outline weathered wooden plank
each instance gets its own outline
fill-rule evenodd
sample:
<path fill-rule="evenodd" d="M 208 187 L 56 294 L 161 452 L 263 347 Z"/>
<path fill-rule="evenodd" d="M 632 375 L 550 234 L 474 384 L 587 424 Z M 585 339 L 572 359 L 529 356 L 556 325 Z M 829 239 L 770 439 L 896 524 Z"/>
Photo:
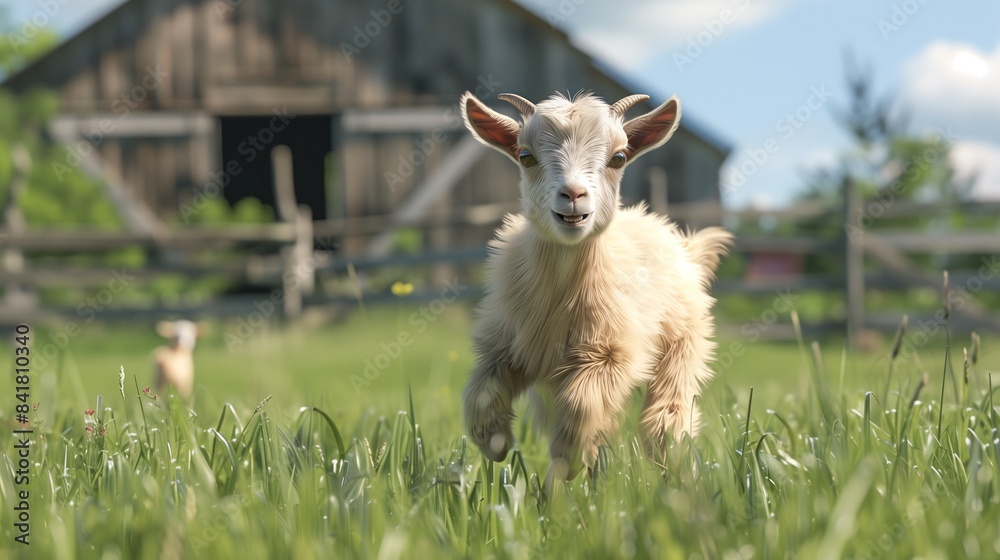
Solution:
<path fill-rule="evenodd" d="M 260 49 L 256 27 L 256 7 L 258 3 L 256 0 L 246 0 L 237 7 L 238 14 L 233 18 L 236 35 L 234 46 L 237 78 L 254 77 L 258 76 L 257 69 L 261 58 L 259 54 Z"/>
<path fill-rule="evenodd" d="M 723 209 L 719 201 L 705 201 L 671 202 L 668 213 L 671 218 L 690 223 L 720 223 L 725 219 L 752 222 L 765 218 L 778 220 L 783 222 L 792 221 L 806 221 L 819 219 L 841 211 L 832 209 L 828 204 L 817 201 L 802 202 L 789 207 L 770 209 L 747 208 L 736 210 Z"/>
<path fill-rule="evenodd" d="M 205 69 L 201 86 L 202 103 L 209 88 L 220 83 L 231 83 L 237 80 L 238 57 L 239 53 L 238 44 L 239 30 L 236 23 L 242 12 L 241 5 L 233 6 L 227 3 L 221 10 L 216 2 L 204 2 L 199 19 L 202 23 L 200 33 L 206 47 L 206 56 L 199 58 L 199 62 Z"/>
<path fill-rule="evenodd" d="M 277 70 L 281 63 L 280 44 L 281 39 L 280 35 L 281 13 L 287 9 L 284 4 L 270 0 L 247 0 L 253 2 L 255 14 L 254 22 L 254 30 L 257 42 L 255 76 L 264 79 L 281 79 Z"/>
<path fill-rule="evenodd" d="M 70 107 L 74 110 L 84 111 L 93 110 L 96 103 L 97 95 L 97 78 L 92 68 L 80 71 L 69 83 L 60 96 L 61 105 Z"/>
<path fill-rule="evenodd" d="M 161 266 L 145 266 L 137 269 L 122 267 L 115 268 L 101 267 L 34 265 L 29 269 L 17 272 L 11 271 L 0 272 L 0 281 L 22 282 L 36 287 L 64 287 L 71 286 L 78 289 L 105 285 L 113 278 L 116 272 L 126 275 L 138 282 L 146 282 L 165 276 L 182 275 L 186 278 L 198 278 L 208 276 L 221 276 L 234 280 L 255 283 L 275 284 L 281 274 L 279 266 L 275 266 L 273 271 L 266 275 L 258 272 L 257 268 L 245 261 L 240 263 L 223 263 L 202 266 L 178 264 L 167 267 Z"/>
<path fill-rule="evenodd" d="M 270 152 L 277 214 L 279 219 L 285 222 L 292 223 L 297 219 L 298 210 L 293 179 L 293 162 L 291 150 L 286 146 L 275 146 Z"/>
<path fill-rule="evenodd" d="M 794 277 L 779 277 L 750 280 L 739 278 L 728 278 L 716 280 L 711 291 L 716 294 L 770 294 L 791 292 L 795 293 L 811 291 L 839 291 L 844 286 L 841 279 L 829 276 L 809 275 Z"/>
<path fill-rule="evenodd" d="M 136 146 L 137 154 L 137 164 L 141 174 L 141 181 L 133 186 L 137 189 L 138 198 L 146 204 L 154 208 L 156 207 L 159 182 L 157 162 L 156 141 L 139 141 Z"/>
<path fill-rule="evenodd" d="M 194 187 L 199 188 L 203 187 L 210 181 L 212 170 L 218 170 L 223 169 L 222 157 L 218 147 L 221 143 L 220 136 L 220 120 L 204 115 L 207 126 L 204 130 L 193 135 L 188 143 L 188 148 L 191 153 L 190 177 Z"/>
<path fill-rule="evenodd" d="M 108 251 L 129 247 L 168 247 L 184 249 L 211 248 L 229 248 L 240 245 L 289 244 L 296 239 L 294 225 L 281 223 L 251 226 L 235 225 L 222 228 L 199 228 L 191 226 L 183 230 L 172 230 L 157 238 L 126 232 L 109 232 L 94 230 L 43 230 L 8 236 L 4 241 L 5 246 L 31 251 L 68 252 L 89 251 Z"/>
<path fill-rule="evenodd" d="M 177 176 L 179 169 L 177 165 L 178 161 L 176 154 L 178 143 L 170 139 L 162 139 L 157 142 L 157 166 L 158 172 L 157 176 L 158 184 L 156 191 L 155 208 L 174 214 L 177 209 Z"/>
<path fill-rule="evenodd" d="M 175 165 L 173 172 L 173 188 L 170 193 L 169 202 L 171 212 L 175 214 L 179 210 L 179 205 L 182 200 L 189 201 L 192 185 L 191 175 L 192 163 L 191 159 L 192 153 L 190 147 L 191 141 L 187 139 L 172 142 Z"/>
<path fill-rule="evenodd" d="M 157 16 L 163 11 L 159 3 L 143 3 L 138 3 L 141 8 L 141 19 L 146 31 L 138 35 L 135 40 L 133 65 L 128 69 L 129 73 L 125 82 L 128 89 L 141 85 L 142 78 L 147 72 L 146 66 L 154 66 L 157 59 L 157 49 L 159 45 L 157 29 L 158 29 Z M 151 93 L 143 89 L 137 89 L 136 93 L 141 95 L 130 96 L 130 106 L 147 110 L 154 107 L 155 91 Z"/>
<path fill-rule="evenodd" d="M 98 62 L 99 82 L 98 93 L 99 99 L 111 99 L 119 95 L 123 88 L 121 78 L 121 70 L 119 53 L 117 49 L 107 49 L 100 58 Z"/>
<path fill-rule="evenodd" d="M 921 286 L 940 290 L 941 282 L 941 274 L 925 271 L 890 243 L 883 239 L 881 235 L 867 234 L 862 239 L 864 251 L 898 279 L 903 286 Z M 975 320 L 988 322 L 993 324 L 995 328 L 1000 329 L 1000 318 L 973 300 L 967 298 L 961 307 L 955 309 L 954 315 L 967 316 Z"/>
<path fill-rule="evenodd" d="M 940 288 L 941 278 L 938 272 L 920 272 L 916 277 L 908 276 L 902 277 L 897 274 L 867 274 L 865 278 L 866 288 L 874 290 L 897 291 L 921 287 L 938 291 Z M 983 292 L 1000 292 L 1000 275 L 990 276 L 991 270 L 949 270 L 949 281 L 953 289 L 966 292 L 974 295 Z"/>
<path fill-rule="evenodd" d="M 1000 215 L 1000 202 L 996 202 L 980 200 L 944 204 L 920 202 L 909 200 L 898 200 L 890 198 L 865 201 L 866 217 L 872 220 L 876 223 L 881 219 L 901 218 L 919 216 L 939 216 L 945 212 L 956 212 L 967 215 L 988 215 L 993 216 Z"/>
<path fill-rule="evenodd" d="M 339 112 L 346 107 L 333 104 L 337 86 L 329 84 L 323 84 L 304 86 L 291 86 L 279 84 L 244 83 L 214 85 L 206 89 L 203 105 L 208 111 L 218 115 L 238 115 L 269 114 L 275 109 L 287 108 L 290 114 L 329 114 Z"/>
<path fill-rule="evenodd" d="M 841 242 L 822 239 L 801 237 L 797 238 L 785 238 L 761 236 L 738 236 L 735 240 L 734 252 L 779 252 L 805 254 L 816 253 L 827 253 L 840 252 L 843 246 Z"/>
<path fill-rule="evenodd" d="M 174 106 L 178 76 L 190 70 L 177 62 L 174 56 L 174 33 L 176 13 L 171 14 L 167 8 L 170 3 L 156 2 L 159 9 L 155 12 L 150 41 L 154 48 L 150 58 L 154 68 L 168 75 L 148 92 L 152 106 L 159 108 L 169 108 Z M 144 66 L 138 70 L 138 76 L 144 76 L 149 72 Z"/>
<path fill-rule="evenodd" d="M 313 293 L 315 284 L 315 260 L 311 258 L 314 241 L 312 226 L 312 215 L 310 209 L 304 205 L 299 208 L 293 223 L 296 234 L 296 239 L 293 245 L 282 247 L 281 251 L 283 264 L 283 271 L 281 277 L 281 284 L 283 295 L 283 309 L 286 317 L 293 319 L 301 315 L 304 295 Z"/>
<path fill-rule="evenodd" d="M 995 253 L 1000 252 L 1000 233 L 993 231 L 957 231 L 939 232 L 917 231 L 890 231 L 880 230 L 876 233 L 880 241 L 898 250 L 913 253 L 932 253 L 936 252 L 961 254 L 976 253 Z"/>
<path fill-rule="evenodd" d="M 194 319 L 204 317 L 228 317 L 245 316 L 259 309 L 253 305 L 269 298 L 270 294 L 230 296 L 208 301 L 201 301 L 194 304 L 165 305 L 157 304 L 147 307 L 103 307 L 99 314 L 100 321 L 127 321 L 133 324 L 139 321 L 152 321 L 157 318 L 172 317 L 185 317 Z M 51 322 L 68 319 L 81 320 L 77 308 L 58 307 L 54 308 L 14 309 L 0 307 L 0 325 L 8 325 L 26 322 Z"/>
<path fill-rule="evenodd" d="M 110 112 L 91 113 L 84 115 L 61 115 L 50 121 L 49 128 L 58 138 L 70 138 L 74 136 L 81 136 L 83 132 L 100 131 L 104 138 L 125 138 L 132 137 L 155 138 L 182 138 L 211 132 L 215 119 L 204 113 L 137 111 L 130 111 L 124 119 L 121 114 Z"/>
<path fill-rule="evenodd" d="M 397 134 L 430 133 L 436 130 L 447 131 L 465 129 L 455 105 L 430 107 L 410 107 L 346 111 L 342 117 L 342 125 L 345 133 L 354 134 Z"/>
<path fill-rule="evenodd" d="M 194 19 L 196 12 L 194 7 L 187 3 L 182 3 L 176 7 L 170 16 L 171 22 L 169 41 L 167 48 L 171 48 L 173 98 L 172 103 L 174 107 L 194 107 L 197 103 L 194 92 L 195 75 L 200 64 L 199 57 L 195 52 L 196 42 L 195 32 L 196 28 Z"/>
<path fill-rule="evenodd" d="M 471 263 L 482 262 L 487 255 L 487 249 L 483 246 L 473 248 L 422 253 L 411 255 L 393 255 L 382 257 L 335 258 L 326 260 L 316 266 L 316 271 L 326 271 L 347 272 L 348 266 L 352 266 L 358 271 L 377 269 L 382 267 L 421 266 L 445 262 L 456 263 Z"/>

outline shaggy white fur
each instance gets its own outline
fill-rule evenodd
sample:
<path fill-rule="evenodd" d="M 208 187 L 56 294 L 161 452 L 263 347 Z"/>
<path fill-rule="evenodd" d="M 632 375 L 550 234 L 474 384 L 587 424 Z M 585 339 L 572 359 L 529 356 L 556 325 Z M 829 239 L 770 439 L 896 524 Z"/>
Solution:
<path fill-rule="evenodd" d="M 549 485 L 555 479 L 572 479 L 583 465 L 593 466 L 600 442 L 615 433 L 628 399 L 637 385 L 649 385 L 640 427 L 651 453 L 662 451 L 670 434 L 695 433 L 699 418 L 693 401 L 712 374 L 708 365 L 714 352 L 712 304 L 708 289 L 719 261 L 731 240 L 730 233 L 712 227 L 687 235 L 665 218 L 647 213 L 643 205 L 622 209 L 619 193 L 624 166 L 644 152 L 664 144 L 677 127 L 680 111 L 675 97 L 647 114 L 625 122 L 624 111 L 646 96 L 631 96 L 611 106 L 588 94 L 569 99 L 557 95 L 537 105 L 510 93 L 499 96 L 518 107 L 524 125 L 491 110 L 467 92 L 461 100 L 466 125 L 476 138 L 520 163 L 523 213 L 507 217 L 490 246 L 485 298 L 478 307 L 473 335 L 477 360 L 464 394 L 464 415 L 467 431 L 486 457 L 502 461 L 513 444 L 513 400 L 530 389 L 532 406 L 551 424 Z"/>

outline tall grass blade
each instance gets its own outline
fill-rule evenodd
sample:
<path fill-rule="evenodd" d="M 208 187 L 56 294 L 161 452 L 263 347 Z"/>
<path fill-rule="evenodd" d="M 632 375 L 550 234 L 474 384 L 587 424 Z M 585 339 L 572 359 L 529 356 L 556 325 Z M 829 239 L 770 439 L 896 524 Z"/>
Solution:
<path fill-rule="evenodd" d="M 889 357 L 888 370 L 886 378 L 885 389 L 883 392 L 883 398 L 882 402 L 888 404 L 889 393 L 891 389 L 891 381 L 894 371 L 895 362 L 900 352 L 902 344 L 908 324 L 908 315 L 904 314 L 897 329 L 891 349 Z"/>
<path fill-rule="evenodd" d="M 950 344 L 946 344 L 945 351 L 945 361 L 943 366 L 942 379 L 939 407 L 939 415 L 936 435 L 939 442 L 941 441 L 943 424 L 944 402 L 945 389 L 946 385 L 948 368 L 948 364 L 950 360 Z"/>
<path fill-rule="evenodd" d="M 329 415 L 322 410 L 316 407 L 302 407 L 300 410 L 301 413 L 311 412 L 321 416 L 329 427 L 334 437 L 338 450 L 338 458 L 341 460 L 345 459 L 347 454 L 347 449 L 343 441 L 341 433 L 336 424 Z"/>
<path fill-rule="evenodd" d="M 753 398 L 754 388 L 751 386 L 748 400 L 746 416 L 740 452 L 740 470 L 751 470 L 751 466 L 746 451 L 749 440 L 749 436 Z M 751 490 L 748 485 L 747 490 Z"/>
<path fill-rule="evenodd" d="M 871 422 L 871 401 L 873 394 L 870 390 L 865 395 L 863 417 L 863 423 L 865 431 L 864 436 L 864 451 L 866 455 L 871 452 L 871 435 L 872 431 Z"/>

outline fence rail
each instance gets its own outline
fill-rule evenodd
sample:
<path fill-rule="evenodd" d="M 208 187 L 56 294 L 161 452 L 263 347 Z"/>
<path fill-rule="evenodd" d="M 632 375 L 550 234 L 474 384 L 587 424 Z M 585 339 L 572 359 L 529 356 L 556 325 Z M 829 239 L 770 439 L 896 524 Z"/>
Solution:
<path fill-rule="evenodd" d="M 279 221 L 274 224 L 133 231 L 30 230 L 11 226 L 0 239 L 4 257 L 0 273 L 5 298 L 0 308 L 0 323 L 78 315 L 78 308 L 40 306 L 31 300 L 8 298 L 8 293 L 30 293 L 45 289 L 71 286 L 81 289 L 100 289 L 109 282 L 109 267 L 65 263 L 66 255 L 100 255 L 126 248 L 141 248 L 150 264 L 121 272 L 138 282 L 150 282 L 172 275 L 192 279 L 210 277 L 223 279 L 258 290 L 256 294 L 237 294 L 195 303 L 108 306 L 101 317 L 111 319 L 151 318 L 167 315 L 242 315 L 253 311 L 262 298 L 279 292 L 282 317 L 295 318 L 304 308 L 353 304 L 358 294 L 323 290 L 325 279 L 350 277 L 354 287 L 369 302 L 390 296 L 365 290 L 365 278 L 386 269 L 425 269 L 477 266 L 487 255 L 484 244 L 411 254 L 381 254 L 385 251 L 342 254 L 334 248 L 352 237 L 385 243 L 385 232 L 402 224 L 426 234 L 444 228 L 473 228 L 487 237 L 506 213 L 519 211 L 517 203 L 500 203 L 453 209 L 450 213 L 401 223 L 398 216 L 375 216 L 313 221 L 306 209 L 295 205 L 288 154 L 274 150 Z M 847 226 L 839 238 L 757 234 L 737 236 L 735 254 L 833 255 L 843 264 L 842 274 L 722 278 L 714 286 L 714 293 L 760 295 L 783 291 L 836 293 L 845 300 L 846 316 L 803 325 L 808 333 L 846 329 L 853 341 L 865 328 L 891 329 L 899 317 L 865 313 L 869 290 L 941 289 L 941 273 L 922 268 L 912 256 L 920 254 L 986 255 L 987 274 L 977 270 L 951 271 L 952 285 L 960 289 L 974 284 L 977 290 L 1000 290 L 1000 270 L 995 269 L 1000 240 L 998 230 L 934 232 L 879 229 L 865 209 L 874 202 L 861 200 L 850 183 L 844 185 L 845 206 L 838 208 L 815 201 L 782 209 L 725 211 L 716 204 L 671 205 L 667 211 L 674 219 L 697 227 L 712 223 L 735 224 L 766 220 L 776 224 L 835 219 Z M 970 298 L 954 315 L 958 328 L 984 328 L 1000 331 L 1000 319 Z M 880 206 L 879 219 L 938 215 L 940 205 L 902 201 Z M 999 215 L 1000 203 L 964 203 L 951 207 L 972 215 Z M 773 325 L 767 336 L 789 337 L 789 325 Z M 220 251 L 220 259 L 204 259 L 205 251 Z M 477 297 L 478 290 L 466 290 L 465 296 Z"/>

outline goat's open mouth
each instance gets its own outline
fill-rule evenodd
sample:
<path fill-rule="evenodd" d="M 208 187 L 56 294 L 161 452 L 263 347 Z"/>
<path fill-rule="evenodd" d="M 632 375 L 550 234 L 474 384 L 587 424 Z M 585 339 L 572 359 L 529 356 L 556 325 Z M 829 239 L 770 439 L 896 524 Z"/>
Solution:
<path fill-rule="evenodd" d="M 587 221 L 591 214 L 590 213 L 584 214 L 562 214 L 555 212 L 552 213 L 557 217 L 557 219 L 563 223 L 572 226 L 581 226 Z"/>

